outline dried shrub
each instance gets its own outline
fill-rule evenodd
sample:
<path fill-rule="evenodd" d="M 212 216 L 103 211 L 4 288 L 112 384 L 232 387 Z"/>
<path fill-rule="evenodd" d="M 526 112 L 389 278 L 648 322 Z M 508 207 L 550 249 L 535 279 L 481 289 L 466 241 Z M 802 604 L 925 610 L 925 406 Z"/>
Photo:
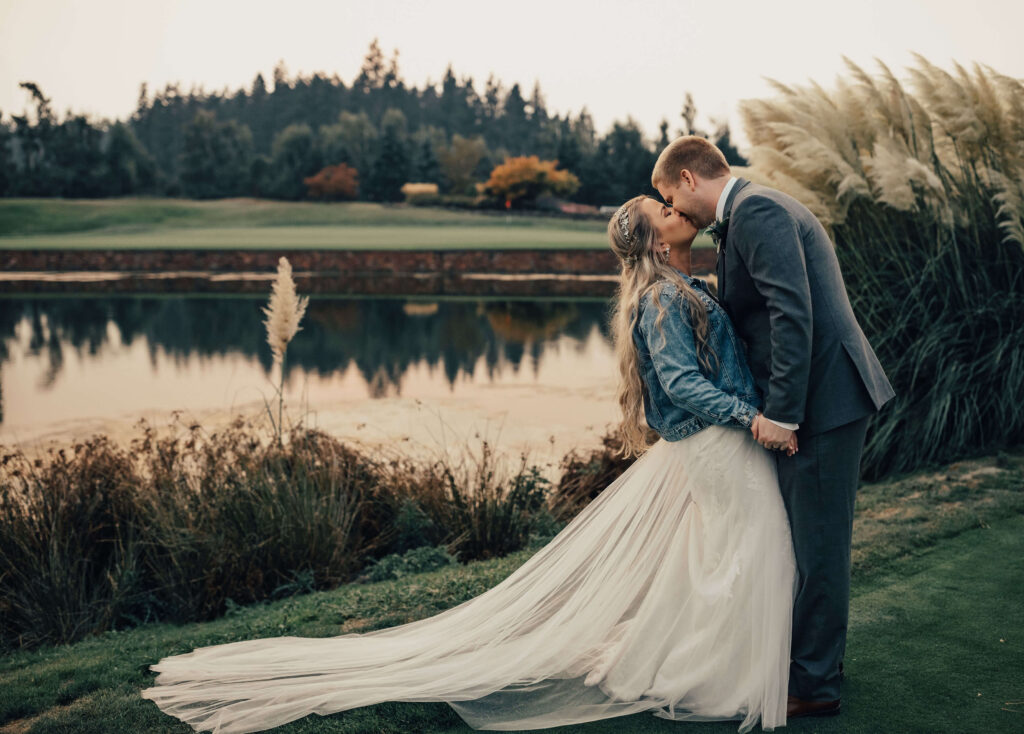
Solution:
<path fill-rule="evenodd" d="M 521 549 L 558 530 L 546 507 L 550 485 L 524 457 L 510 463 L 485 443 L 476 451 L 467 446 L 461 458 L 417 461 L 402 457 L 370 459 L 321 431 L 294 426 L 281 444 L 249 419 L 238 417 L 223 429 L 208 433 L 196 422 L 161 437 L 144 419 L 136 425 L 142 430 L 125 451 L 100 435 L 34 462 L 21 451 L 4 452 L 0 477 L 0 647 L 10 648 L 73 642 L 90 634 L 156 621 L 204 621 L 243 604 L 331 587 L 356 579 L 369 560 L 440 546 L 463 561 L 498 556 Z M 418 551 L 400 564 L 408 572 L 438 559 L 439 552 Z"/>
<path fill-rule="evenodd" d="M 534 531 L 546 525 L 546 502 L 550 484 L 523 456 L 512 466 L 484 440 L 477 451 L 467 445 L 455 460 L 449 456 L 427 463 L 396 459 L 390 462 L 379 484 L 376 499 L 390 508 L 390 521 L 382 536 L 388 539 L 388 552 L 399 552 L 408 545 L 410 533 L 400 534 L 401 523 L 396 521 L 402 512 L 413 513 L 416 519 L 412 525 L 425 545 L 444 545 L 462 561 L 500 556 L 527 546 Z"/>
<path fill-rule="evenodd" d="M 130 456 L 101 435 L 75 444 L 70 450 L 49 451 L 49 460 L 31 460 L 21 452 L 4 454 L 0 488 L 0 612 L 0 645 L 32 646 L 42 642 L 74 640 L 93 630 L 108 628 L 128 606 L 139 585 L 139 512 L 134 498 L 139 484 Z"/>
<path fill-rule="evenodd" d="M 567 522 L 588 504 L 635 462 L 636 457 L 622 458 L 622 440 L 614 430 L 602 437 L 602 447 L 585 454 L 573 450 L 563 458 L 560 465 L 561 478 L 549 497 L 549 506 L 552 514 L 558 521 Z M 648 445 L 657 440 L 657 434 L 648 430 Z"/>

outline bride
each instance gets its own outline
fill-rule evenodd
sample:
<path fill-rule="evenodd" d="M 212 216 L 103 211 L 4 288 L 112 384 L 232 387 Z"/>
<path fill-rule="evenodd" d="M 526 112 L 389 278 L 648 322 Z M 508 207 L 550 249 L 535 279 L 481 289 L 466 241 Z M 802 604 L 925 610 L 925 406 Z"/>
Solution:
<path fill-rule="evenodd" d="M 324 715 L 385 701 L 446 702 L 474 729 L 539 729 L 649 711 L 667 720 L 741 720 L 739 732 L 785 726 L 795 568 L 789 528 L 771 455 L 754 439 L 761 403 L 731 323 L 702 280 L 690 277 L 690 247 L 697 231 L 690 220 L 648 197 L 636 197 L 622 206 L 608 224 L 609 243 L 622 264 L 613 329 L 620 376 L 621 431 L 626 451 L 641 457 L 574 518 L 552 540 L 497 586 L 435 616 L 385 629 L 326 638 L 276 637 L 200 647 L 149 666 L 160 675 L 140 694 L 198 731 L 249 732 L 265 730 L 314 713 Z M 662 437 L 646 447 L 645 423 Z"/>

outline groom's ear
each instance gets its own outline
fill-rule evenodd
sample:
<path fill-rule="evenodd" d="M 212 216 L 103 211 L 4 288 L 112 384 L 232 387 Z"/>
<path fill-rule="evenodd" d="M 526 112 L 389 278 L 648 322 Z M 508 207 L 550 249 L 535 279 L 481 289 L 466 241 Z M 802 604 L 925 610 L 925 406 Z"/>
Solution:
<path fill-rule="evenodd" d="M 692 172 L 688 169 L 680 169 L 679 176 L 679 180 L 677 183 L 693 191 L 696 188 L 697 182 Z"/>

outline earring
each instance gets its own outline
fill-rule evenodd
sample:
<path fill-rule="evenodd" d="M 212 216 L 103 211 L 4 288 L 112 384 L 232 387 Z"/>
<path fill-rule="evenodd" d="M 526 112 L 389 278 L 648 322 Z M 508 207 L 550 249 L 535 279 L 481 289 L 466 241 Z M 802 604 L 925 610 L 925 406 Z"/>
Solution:
<path fill-rule="evenodd" d="M 669 257 L 670 253 L 670 246 L 666 244 L 663 249 L 664 255 L 665 253 L 666 258 Z"/>

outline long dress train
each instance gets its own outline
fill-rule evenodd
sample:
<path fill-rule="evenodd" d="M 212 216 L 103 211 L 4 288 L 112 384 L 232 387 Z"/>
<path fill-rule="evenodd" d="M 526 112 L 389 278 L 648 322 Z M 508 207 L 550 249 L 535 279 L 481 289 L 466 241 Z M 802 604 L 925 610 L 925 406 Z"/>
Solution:
<path fill-rule="evenodd" d="M 739 732 L 785 725 L 795 566 L 787 517 L 779 494 L 774 460 L 745 429 L 713 425 L 678 442 L 658 441 L 531 558 L 494 588 L 431 617 L 384 629 L 325 638 L 275 637 L 208 646 L 165 658 L 150 667 L 160 675 L 141 695 L 200 732 L 260 732 L 313 713 L 324 715 L 386 701 L 447 701 L 472 728 L 497 730 L 546 728 L 647 711 L 672 720 L 741 720 Z"/>

